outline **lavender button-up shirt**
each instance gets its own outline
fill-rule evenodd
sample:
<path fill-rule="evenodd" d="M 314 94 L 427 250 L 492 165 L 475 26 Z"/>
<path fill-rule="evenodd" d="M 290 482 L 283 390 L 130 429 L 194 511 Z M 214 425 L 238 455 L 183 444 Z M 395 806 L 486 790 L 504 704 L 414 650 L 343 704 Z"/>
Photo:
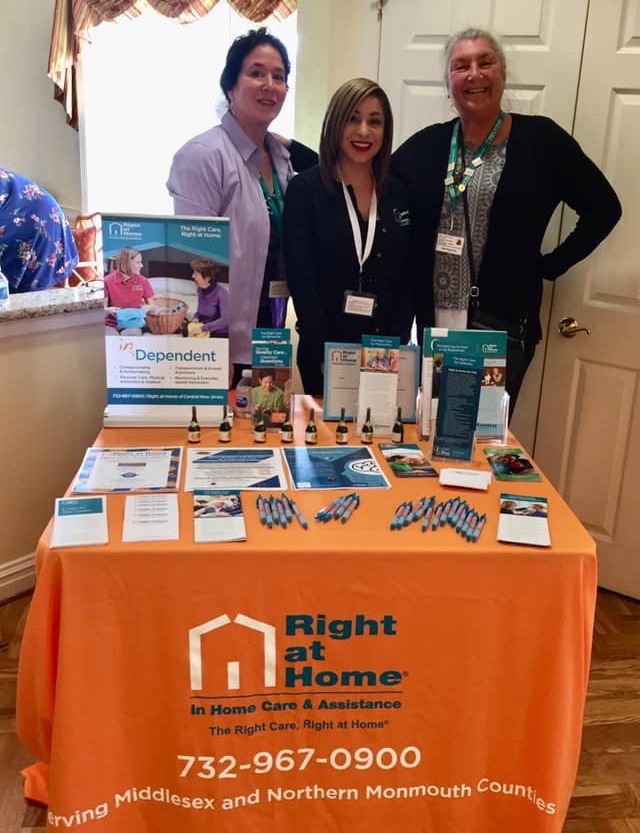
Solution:
<path fill-rule="evenodd" d="M 167 184 L 168 190 L 174 200 L 175 214 L 217 217 L 228 217 L 230 221 L 230 320 L 229 325 L 230 361 L 234 363 L 251 364 L 251 330 L 256 323 L 269 242 L 270 224 L 268 211 L 259 181 L 259 148 L 243 131 L 231 113 L 226 112 L 220 124 L 188 141 L 174 156 Z M 293 174 L 288 151 L 267 133 L 266 145 L 283 189 Z"/>

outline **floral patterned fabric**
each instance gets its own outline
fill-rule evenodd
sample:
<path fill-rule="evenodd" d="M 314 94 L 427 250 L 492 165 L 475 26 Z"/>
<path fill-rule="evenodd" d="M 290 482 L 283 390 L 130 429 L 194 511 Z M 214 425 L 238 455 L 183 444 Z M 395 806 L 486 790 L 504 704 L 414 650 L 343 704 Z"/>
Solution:
<path fill-rule="evenodd" d="M 0 168 L 0 268 L 7 278 L 12 292 L 24 292 L 46 289 L 66 279 L 78 262 L 78 253 L 67 219 L 55 199 L 37 184 L 13 172 Z"/>

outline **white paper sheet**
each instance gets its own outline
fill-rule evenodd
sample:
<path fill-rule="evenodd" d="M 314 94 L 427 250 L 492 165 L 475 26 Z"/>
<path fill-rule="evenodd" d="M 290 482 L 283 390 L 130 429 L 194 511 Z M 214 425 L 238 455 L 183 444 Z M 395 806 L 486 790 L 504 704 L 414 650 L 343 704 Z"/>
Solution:
<path fill-rule="evenodd" d="M 107 544 L 109 540 L 107 519 L 106 498 L 102 496 L 81 498 L 56 498 L 53 530 L 50 547 L 85 546 Z"/>
<path fill-rule="evenodd" d="M 132 495 L 126 497 L 122 538 L 122 542 L 161 541 L 171 541 L 179 539 L 179 524 L 178 501 L 176 494 L 157 493 L 144 495 Z"/>

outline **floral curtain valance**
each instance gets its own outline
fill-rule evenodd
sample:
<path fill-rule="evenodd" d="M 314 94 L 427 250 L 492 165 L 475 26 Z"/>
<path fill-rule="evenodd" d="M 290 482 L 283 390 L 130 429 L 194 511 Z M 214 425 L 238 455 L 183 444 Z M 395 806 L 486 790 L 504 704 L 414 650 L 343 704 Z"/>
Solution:
<path fill-rule="evenodd" d="M 217 4 L 219 0 L 56 0 L 49 57 L 48 74 L 55 86 L 55 97 L 64 105 L 68 123 L 77 129 L 77 102 L 75 72 L 81 39 L 87 31 L 105 21 L 110 21 L 122 16 L 134 17 L 151 8 L 161 14 L 184 23 L 192 22 L 206 15 Z M 253 22 L 260 22 L 271 16 L 280 19 L 286 18 L 297 7 L 297 0 L 226 0 L 237 13 Z"/>

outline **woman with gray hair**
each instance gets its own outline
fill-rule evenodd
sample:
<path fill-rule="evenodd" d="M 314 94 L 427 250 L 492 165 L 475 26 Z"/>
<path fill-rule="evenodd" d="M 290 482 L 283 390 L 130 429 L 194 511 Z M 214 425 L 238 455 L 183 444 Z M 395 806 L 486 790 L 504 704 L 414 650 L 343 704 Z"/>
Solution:
<path fill-rule="evenodd" d="M 507 386 L 513 410 L 524 375 L 542 334 L 539 319 L 543 279 L 554 280 L 592 252 L 616 224 L 621 214 L 620 202 L 605 177 L 569 134 L 549 118 L 506 113 L 501 108 L 507 73 L 504 51 L 492 34 L 480 29 L 467 29 L 452 36 L 445 46 L 445 81 L 457 117 L 446 123 L 431 125 L 412 136 L 394 154 L 391 171 L 410 188 L 413 228 L 421 248 L 422 276 L 418 308 L 419 336 L 424 326 L 507 330 L 508 335 Z M 563 201 L 579 215 L 575 228 L 551 253 L 541 255 L 542 240 L 554 210 Z"/>

